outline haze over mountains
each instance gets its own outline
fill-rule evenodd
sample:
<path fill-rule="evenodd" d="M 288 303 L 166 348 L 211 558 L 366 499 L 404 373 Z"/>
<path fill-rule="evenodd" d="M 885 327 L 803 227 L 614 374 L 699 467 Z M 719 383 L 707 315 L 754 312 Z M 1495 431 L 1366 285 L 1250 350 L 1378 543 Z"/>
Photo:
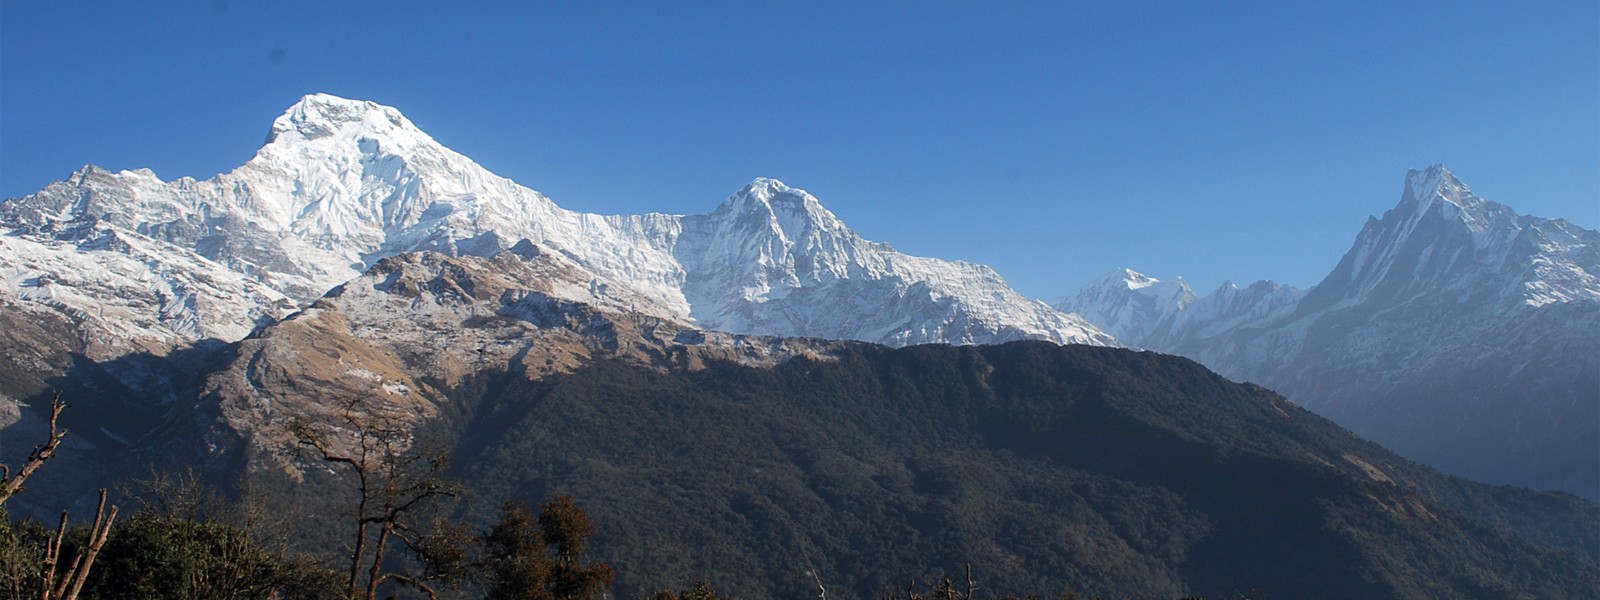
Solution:
<path fill-rule="evenodd" d="M 1198 299 L 1181 279 L 1165 282 L 1131 271 L 1116 273 L 1056 303 L 1059 309 L 1078 312 L 1129 345 L 1191 357 L 1229 377 L 1261 383 L 1405 455 L 1480 480 L 1560 489 L 1600 498 L 1600 304 L 1600 235 L 1562 220 L 1519 215 L 1509 207 L 1480 198 L 1441 165 L 1407 174 L 1400 203 L 1381 218 L 1370 218 L 1347 253 L 1323 281 L 1306 291 L 1261 281 L 1244 288 L 1229 283 Z"/>
<path fill-rule="evenodd" d="M 1187 552 L 1225 561 L 1229 550 L 1266 542 L 1237 508 L 1246 500 L 1201 485 L 1214 479 L 1247 490 L 1306 484 L 1282 498 L 1310 511 L 1277 516 L 1344 549 L 1327 555 L 1353 592 L 1399 597 L 1491 590 L 1506 595 L 1556 572 L 1592 581 L 1596 548 L 1578 523 L 1593 522 L 1594 505 L 1571 497 L 1480 487 L 1412 465 L 1252 386 L 1227 383 L 1182 358 L 1021 342 L 994 349 L 885 349 L 858 343 L 986 345 L 1023 341 L 1137 347 L 1186 356 L 1231 379 L 1257 383 L 1415 459 L 1473 477 L 1600 496 L 1600 373 L 1600 235 L 1558 219 L 1531 218 L 1476 196 L 1441 166 L 1408 174 L 1399 206 L 1367 224 L 1337 268 L 1309 291 L 1263 282 L 1197 295 L 1185 284 L 1121 270 L 1052 306 L 1019 295 L 987 266 L 906 255 L 858 236 L 807 192 L 758 178 L 703 215 L 602 216 L 572 212 L 436 143 L 392 107 L 311 94 L 277 118 L 257 156 L 234 171 L 201 181 L 87 167 L 35 194 L 0 203 L 0 351 L 0 428 L 6 441 L 39 439 L 42 420 L 24 404 L 65 387 L 85 421 L 55 478 L 39 480 L 34 498 L 75 498 L 138 462 L 201 466 L 211 472 L 303 476 L 281 422 L 292 417 L 328 420 L 345 402 L 369 402 L 408 427 L 447 429 L 458 451 L 484 458 L 460 474 L 479 487 L 524 495 L 581 486 L 628 528 L 657 517 L 630 512 L 688 484 L 639 474 L 637 451 L 506 428 L 523 418 L 584 438 L 651 439 L 649 456 L 680 456 L 672 470 L 775 469 L 769 490 L 705 481 L 705 493 L 742 500 L 685 522 L 684 531 L 747 555 L 773 540 L 751 532 L 824 508 L 840 522 L 870 522 L 852 506 L 877 511 L 901 537 L 899 569 L 961 530 L 980 540 L 938 556 L 947 564 L 970 552 L 1008 561 L 995 544 L 1034 540 L 1004 577 L 1109 568 L 1053 541 L 977 530 L 963 515 L 986 503 L 970 466 L 992 462 L 1008 474 L 988 483 L 1035 499 L 1015 506 L 1068 536 L 1117 537 L 1119 592 L 1208 590 L 1282 566 L 1264 551 L 1243 571 L 1185 566 Z M 1181 519 L 1196 538 L 1154 540 L 1141 533 L 1162 518 L 1113 510 L 1120 501 Z M 674 439 L 661 422 L 717 440 L 748 440 L 757 453 L 729 462 L 729 446 Z M 785 537 L 783 550 L 750 564 L 775 579 L 802 543 Z M 1482 571 L 1514 555 L 1547 562 L 1501 578 Z M 1187 475 L 1163 468 L 1165 451 L 1202 453 Z M 741 519 L 752 528 L 738 544 L 720 537 L 719 523 Z M 1409 575 L 1377 556 L 1383 546 L 1406 547 Z M 881 581 L 837 564 L 865 594 Z M 1472 550 L 1442 563 L 1425 557 L 1440 546 Z M 28 448 L 0 442 L 0 458 L 11 462 Z M 544 460 L 546 472 L 500 473 Z M 608 542 L 621 553 L 631 541 L 614 531 Z M 860 539 L 826 539 L 840 554 Z M 917 443 L 871 442 L 900 434 Z M 770 492 L 791 488 L 804 502 Z"/>

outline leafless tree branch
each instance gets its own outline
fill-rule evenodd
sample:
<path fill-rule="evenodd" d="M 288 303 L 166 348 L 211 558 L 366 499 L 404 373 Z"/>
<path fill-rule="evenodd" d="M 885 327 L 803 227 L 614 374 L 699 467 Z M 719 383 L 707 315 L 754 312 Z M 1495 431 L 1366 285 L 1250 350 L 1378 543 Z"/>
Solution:
<path fill-rule="evenodd" d="M 66 406 L 60 399 L 60 391 L 54 394 L 51 404 L 51 414 L 49 420 L 50 433 L 46 442 L 35 447 L 22 467 L 13 477 L 8 466 L 0 465 L 0 505 L 21 489 L 24 481 L 36 471 L 42 464 L 55 456 L 57 448 L 69 431 L 58 428 L 58 418 Z"/>

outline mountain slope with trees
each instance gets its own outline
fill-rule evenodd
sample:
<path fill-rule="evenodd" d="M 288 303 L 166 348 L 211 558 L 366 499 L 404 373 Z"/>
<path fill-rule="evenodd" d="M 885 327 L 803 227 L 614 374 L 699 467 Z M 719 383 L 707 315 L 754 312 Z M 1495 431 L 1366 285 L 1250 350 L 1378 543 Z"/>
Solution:
<path fill-rule="evenodd" d="M 596 551 L 616 561 L 621 591 L 659 589 L 706 578 L 737 597 L 796 597 L 814 592 L 813 571 L 834 591 L 864 597 L 917 579 L 927 584 L 972 564 L 989 590 L 1075 590 L 1105 596 L 1219 594 L 1256 588 L 1276 597 L 1576 597 L 1599 583 L 1596 506 L 1572 496 L 1482 486 L 1410 463 L 1257 386 L 1232 383 L 1186 359 L 1123 350 L 1015 342 L 997 347 L 854 347 L 830 360 L 796 359 L 770 369 L 719 363 L 702 370 L 661 370 L 610 360 L 540 381 L 489 376 L 457 389 L 456 412 L 442 420 L 456 444 L 458 477 L 483 499 L 568 493 L 586 499 L 598 526 Z"/>

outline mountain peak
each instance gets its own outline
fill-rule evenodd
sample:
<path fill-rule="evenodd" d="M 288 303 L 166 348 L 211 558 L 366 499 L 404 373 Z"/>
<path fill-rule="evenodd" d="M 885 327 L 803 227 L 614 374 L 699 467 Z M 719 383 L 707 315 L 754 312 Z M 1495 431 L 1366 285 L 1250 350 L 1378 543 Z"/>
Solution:
<path fill-rule="evenodd" d="M 343 107 L 364 108 L 381 106 L 371 101 L 345 98 L 326 93 L 316 92 L 304 95 L 290 109 L 305 107 Z"/>
<path fill-rule="evenodd" d="M 789 186 L 775 178 L 757 177 L 727 199 L 715 212 L 722 214 L 739 214 L 768 223 L 791 236 L 802 235 L 806 229 L 824 230 L 839 233 L 848 232 L 848 227 L 806 190 Z"/>
<path fill-rule="evenodd" d="M 810 196 L 803 191 L 789 186 L 777 179 L 765 177 L 757 177 L 743 187 L 737 192 L 729 196 L 722 206 L 729 209 L 736 209 L 746 207 L 765 207 L 768 211 L 775 201 L 782 203 L 781 197 L 789 196 L 799 196 L 804 204 L 804 198 Z"/>
<path fill-rule="evenodd" d="M 751 193 L 770 198 L 774 194 L 785 192 L 794 189 L 777 179 L 766 177 L 756 177 L 741 190 L 741 193 Z"/>
<path fill-rule="evenodd" d="M 1103 280 L 1115 284 L 1121 284 L 1126 286 L 1130 290 L 1136 290 L 1145 288 L 1160 283 L 1161 280 L 1141 273 L 1129 268 L 1124 268 L 1107 275 Z"/>
<path fill-rule="evenodd" d="M 1130 268 L 1123 268 L 1111 272 L 1052 305 L 1060 311 L 1078 314 L 1097 327 L 1113 335 L 1121 342 L 1136 345 L 1143 344 L 1148 336 L 1185 310 L 1196 298 L 1188 284 L 1180 277 L 1167 281 L 1143 274 Z"/>
<path fill-rule="evenodd" d="M 1438 199 L 1463 208 L 1469 207 L 1476 198 L 1469 188 L 1452 174 L 1443 164 L 1434 164 L 1423 170 L 1407 170 L 1406 183 L 1402 203 L 1415 202 L 1428 206 Z"/>
<path fill-rule="evenodd" d="M 1436 164 L 1423 171 L 1408 170 L 1403 196 L 1395 211 L 1406 219 L 1417 220 L 1429 215 L 1454 223 L 1460 223 L 1480 237 L 1485 232 L 1499 229 L 1520 230 L 1519 215 L 1506 206 L 1481 198 L 1442 165 Z"/>
<path fill-rule="evenodd" d="M 315 140 L 345 132 L 357 132 L 365 134 L 405 131 L 420 134 L 419 130 L 396 109 L 370 101 L 348 99 L 323 93 L 312 93 L 301 98 L 274 121 L 267 139 L 269 144 L 285 139 Z"/>
<path fill-rule="evenodd" d="M 1189 290 L 1188 286 L 1182 277 L 1177 277 L 1171 281 L 1167 281 L 1141 273 L 1131 268 L 1121 268 L 1108 273 L 1085 286 L 1084 289 L 1094 288 L 1109 290 L 1122 290 L 1157 295 L 1172 292 L 1183 293 L 1179 290 Z"/>

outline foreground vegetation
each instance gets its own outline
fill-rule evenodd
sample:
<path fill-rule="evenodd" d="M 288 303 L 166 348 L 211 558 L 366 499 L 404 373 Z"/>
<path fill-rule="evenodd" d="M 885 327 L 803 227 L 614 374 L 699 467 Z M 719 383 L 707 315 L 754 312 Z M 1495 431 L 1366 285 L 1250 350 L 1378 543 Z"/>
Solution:
<path fill-rule="evenodd" d="M 378 518 L 356 518 L 355 549 L 345 548 L 353 568 L 347 573 L 336 567 L 341 552 L 310 552 L 296 547 L 291 538 L 293 527 L 264 505 L 225 499 L 193 474 L 151 476 L 124 497 L 140 506 L 130 519 L 114 523 L 115 507 L 105 519 L 104 491 L 97 521 L 88 527 L 67 528 L 66 515 L 55 532 L 34 520 L 11 520 L 3 505 L 33 471 L 50 458 L 66 430 L 52 430 L 51 440 L 37 448 L 20 476 L 0 476 L 0 481 L 0 593 L 1 599 L 88 599 L 369 600 L 406 597 L 478 597 L 491 599 L 586 600 L 606 597 L 616 574 L 608 563 L 587 559 L 587 546 L 594 529 L 587 514 L 571 496 L 559 495 L 540 506 L 537 515 L 521 502 L 505 502 L 495 525 L 476 533 L 458 524 L 436 519 L 425 533 L 401 524 L 393 529 L 406 554 L 382 558 L 388 536 L 368 537 L 369 526 L 400 522 L 418 504 L 388 505 Z M 884 590 L 882 600 L 974 600 L 980 597 L 969 565 L 963 585 L 947 577 L 923 592 L 914 581 L 903 590 Z M 410 499 L 430 498 L 419 489 L 445 489 L 442 479 L 386 481 L 393 473 L 356 470 L 358 485 L 380 487 L 408 486 Z M 648 600 L 725 600 L 709 582 L 699 581 L 681 590 L 663 590 L 650 595 Z M 821 578 L 813 572 L 817 593 L 825 600 L 828 592 Z M 1074 591 L 1058 595 L 1059 600 L 1088 600 Z M 63 562 L 74 567 L 59 578 L 53 573 Z M 308 441 L 325 458 L 331 451 Z M 382 467 L 400 467 L 411 463 L 397 460 Z M 374 543 L 371 559 L 361 548 Z M 985 597 L 1021 600 L 1016 596 L 989 595 Z M 372 498 L 364 495 L 358 514 Z"/>
<path fill-rule="evenodd" d="M 311 452 L 309 458 L 344 467 L 344 480 L 354 488 L 356 503 L 340 515 L 353 533 L 345 545 L 316 549 L 299 543 L 294 522 L 248 493 L 242 500 L 229 500 L 190 471 L 180 475 L 153 475 L 122 494 L 139 507 L 132 517 L 117 523 L 118 507 L 106 508 L 107 493 L 103 489 L 94 521 L 87 527 L 69 528 L 65 511 L 55 531 L 34 520 L 12 520 L 4 505 L 52 457 L 68 432 L 57 425 L 65 406 L 58 398 L 51 403 L 50 435 L 15 473 L 0 465 L 0 598 L 53 600 L 94 599 L 192 599 L 373 600 L 401 595 L 536 599 L 585 599 L 598 597 L 616 578 L 610 565 L 587 559 L 586 546 L 594 530 L 587 514 L 571 496 L 557 495 L 539 507 L 537 515 L 522 502 L 505 502 L 496 523 L 480 533 L 438 517 L 424 525 L 418 517 L 438 513 L 439 500 L 455 496 L 454 487 L 441 476 L 445 458 L 401 443 L 410 433 L 385 427 L 382 420 L 349 406 L 342 424 L 358 436 L 353 446 L 338 446 L 324 430 L 299 421 L 288 427 Z"/>

